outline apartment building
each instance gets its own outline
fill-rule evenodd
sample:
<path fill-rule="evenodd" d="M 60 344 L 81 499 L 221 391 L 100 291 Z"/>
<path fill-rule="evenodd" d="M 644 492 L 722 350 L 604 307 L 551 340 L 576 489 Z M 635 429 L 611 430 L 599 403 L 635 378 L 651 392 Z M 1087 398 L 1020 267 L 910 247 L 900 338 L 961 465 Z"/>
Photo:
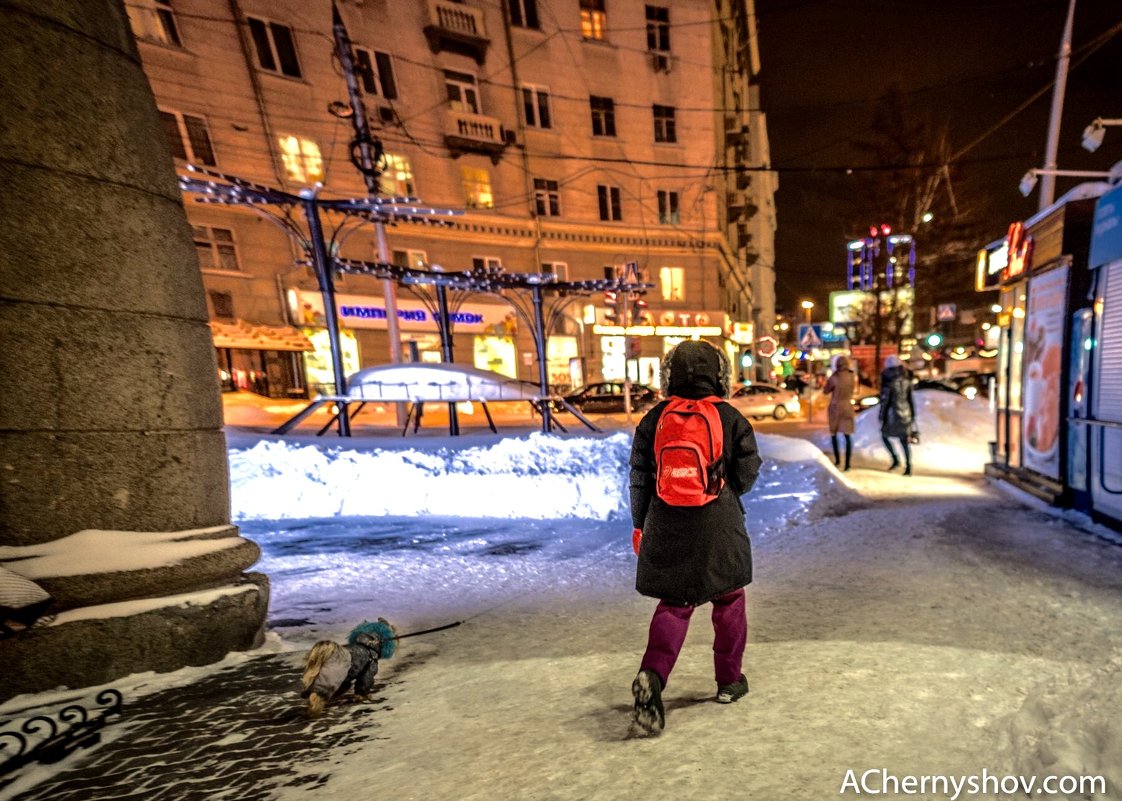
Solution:
<path fill-rule="evenodd" d="M 751 346 L 753 331 L 770 331 L 774 307 L 774 175 L 770 172 L 765 120 L 754 81 L 759 69 L 753 0 L 414 0 L 335 0 L 354 46 L 355 66 L 371 129 L 385 151 L 380 189 L 387 196 L 418 196 L 431 206 L 464 210 L 448 227 L 399 222 L 386 230 L 392 259 L 399 264 L 453 271 L 495 265 L 509 272 L 551 272 L 568 281 L 604 277 L 635 261 L 653 286 L 639 320 L 639 358 L 625 361 L 623 328 L 607 318 L 603 296 L 575 297 L 548 337 L 549 381 L 559 387 L 622 377 L 626 368 L 641 382 L 656 383 L 662 356 L 682 337 L 702 336 L 725 348 L 734 361 Z M 128 0 L 127 9 L 179 169 L 190 162 L 294 193 L 321 182 L 323 196 L 362 197 L 368 190 L 351 160 L 352 130 L 344 75 L 333 48 L 331 0 Z M 277 396 L 300 396 L 332 388 L 321 293 L 299 247 L 260 210 L 203 204 L 185 196 L 210 309 L 223 386 Z M 520 378 L 537 379 L 531 336 L 501 296 L 457 298 L 454 360 Z M 347 371 L 390 361 L 382 280 L 349 274 L 337 280 L 338 305 L 363 312 L 341 315 Z M 398 287 L 398 318 L 405 359 L 440 361 L 438 330 L 421 299 Z M 377 260 L 372 225 L 349 232 L 339 251 L 344 257 Z"/>

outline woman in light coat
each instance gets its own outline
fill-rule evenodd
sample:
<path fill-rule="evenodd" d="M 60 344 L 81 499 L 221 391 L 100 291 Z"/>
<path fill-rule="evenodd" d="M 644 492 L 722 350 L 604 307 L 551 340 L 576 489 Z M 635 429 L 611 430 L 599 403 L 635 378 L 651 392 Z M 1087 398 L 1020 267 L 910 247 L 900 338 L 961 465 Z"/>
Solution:
<path fill-rule="evenodd" d="M 841 466 L 838 437 L 839 433 L 844 435 L 845 447 L 844 471 L 850 469 L 852 446 L 852 436 L 854 432 L 855 416 L 852 400 L 856 384 L 856 376 L 847 357 L 843 355 L 836 358 L 834 371 L 827 381 L 823 391 L 830 396 L 828 411 L 828 419 L 835 465 Z"/>

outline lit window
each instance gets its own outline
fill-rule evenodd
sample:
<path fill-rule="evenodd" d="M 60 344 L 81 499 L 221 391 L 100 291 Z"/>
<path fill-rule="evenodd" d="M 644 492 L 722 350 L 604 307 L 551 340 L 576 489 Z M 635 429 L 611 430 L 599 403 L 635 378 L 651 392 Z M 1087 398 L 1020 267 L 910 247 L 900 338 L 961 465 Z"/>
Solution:
<path fill-rule="evenodd" d="M 278 141 L 284 166 L 289 179 L 299 184 L 309 184 L 324 180 L 324 167 L 320 149 L 314 141 L 290 135 L 280 137 Z"/>
<path fill-rule="evenodd" d="M 379 179 L 381 193 L 388 196 L 401 197 L 411 197 L 416 195 L 414 177 L 410 161 L 408 157 L 386 153 L 385 158 L 385 167 Z"/>
<path fill-rule="evenodd" d="M 472 269 L 481 271 L 488 270 L 501 270 L 502 266 L 501 259 L 497 257 L 472 257 Z"/>
<path fill-rule="evenodd" d="M 597 190 L 599 207 L 600 219 L 604 221 L 618 221 L 622 220 L 621 206 L 621 193 L 618 187 L 602 185 L 598 185 Z"/>
<path fill-rule="evenodd" d="M 255 47 L 259 67 L 264 70 L 296 78 L 302 77 L 293 32 L 289 26 L 256 18 L 250 17 L 246 19 Z"/>
<path fill-rule="evenodd" d="M 548 88 L 537 86 L 523 86 L 522 91 L 524 112 L 527 126 L 548 129 L 552 127 L 552 117 L 550 107 L 550 96 Z"/>
<path fill-rule="evenodd" d="M 206 121 L 201 117 L 172 111 L 160 110 L 159 114 L 172 155 L 177 159 L 202 165 L 215 166 L 216 161 Z"/>
<path fill-rule="evenodd" d="M 647 5 L 646 10 L 646 25 L 648 50 L 660 52 L 670 52 L 670 31 L 669 8 Z"/>
<path fill-rule="evenodd" d="M 133 33 L 139 39 L 159 42 L 167 45 L 182 46 L 170 0 L 131 0 L 126 5 L 126 10 Z"/>
<path fill-rule="evenodd" d="M 678 192 L 659 190 L 657 192 L 658 214 L 658 222 L 661 224 L 676 224 L 680 223 L 679 205 L 679 196 Z"/>
<path fill-rule="evenodd" d="M 356 73 L 364 92 L 373 96 L 380 96 L 388 100 L 392 100 L 398 97 L 391 58 L 389 54 L 360 47 L 355 47 L 354 52 Z"/>
<path fill-rule="evenodd" d="M 593 136 L 616 136 L 614 112 L 614 102 L 611 98 L 590 96 L 590 104 Z"/>
<path fill-rule="evenodd" d="M 485 169 L 466 167 L 461 167 L 462 180 L 465 194 L 465 204 L 467 208 L 493 208 L 494 203 L 489 172 Z"/>
<path fill-rule="evenodd" d="M 554 180 L 534 178 L 535 200 L 535 210 L 538 216 L 560 216 L 559 183 Z"/>
<path fill-rule="evenodd" d="M 445 70 L 445 78 L 447 97 L 450 109 L 463 113 L 480 114 L 481 110 L 477 85 L 475 76 L 471 74 Z"/>
<path fill-rule="evenodd" d="M 584 38 L 594 40 L 604 40 L 606 33 L 606 21 L 605 0 L 580 0 L 581 31 Z"/>
<path fill-rule="evenodd" d="M 392 263 L 396 266 L 417 269 L 425 269 L 428 262 L 426 252 L 422 250 L 392 250 Z"/>
<path fill-rule="evenodd" d="M 679 301 L 684 300 L 684 269 L 680 267 L 664 267 L 660 269 L 660 283 L 663 300 L 670 301 Z"/>
<path fill-rule="evenodd" d="M 568 264 L 564 262 L 543 262 L 541 265 L 541 273 L 552 273 L 558 281 L 569 281 Z"/>
<path fill-rule="evenodd" d="M 512 0 L 509 5 L 512 24 L 516 26 L 535 29 L 539 28 L 539 20 L 537 8 L 537 0 Z"/>
<path fill-rule="evenodd" d="M 676 142 L 676 134 L 675 111 L 674 107 L 658 105 L 653 105 L 654 135 L 655 142 L 671 143 Z"/>
<path fill-rule="evenodd" d="M 218 270 L 235 271 L 240 270 L 233 233 L 230 229 L 205 225 L 192 225 L 193 235 L 200 268 Z"/>

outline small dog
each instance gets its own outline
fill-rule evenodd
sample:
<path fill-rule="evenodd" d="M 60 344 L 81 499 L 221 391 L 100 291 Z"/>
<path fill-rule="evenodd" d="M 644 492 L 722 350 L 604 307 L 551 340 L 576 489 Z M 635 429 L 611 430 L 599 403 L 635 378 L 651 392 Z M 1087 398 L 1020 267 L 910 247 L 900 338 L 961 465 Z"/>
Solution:
<path fill-rule="evenodd" d="M 345 694 L 353 686 L 356 697 L 364 700 L 368 698 L 372 690 L 380 659 L 392 657 L 396 651 L 397 635 L 393 626 L 382 617 L 376 622 L 363 622 L 348 634 L 346 646 L 330 641 L 321 641 L 314 644 L 308 653 L 302 679 L 303 690 L 301 697 L 306 698 L 308 717 L 315 718 L 321 716 L 329 702 Z"/>

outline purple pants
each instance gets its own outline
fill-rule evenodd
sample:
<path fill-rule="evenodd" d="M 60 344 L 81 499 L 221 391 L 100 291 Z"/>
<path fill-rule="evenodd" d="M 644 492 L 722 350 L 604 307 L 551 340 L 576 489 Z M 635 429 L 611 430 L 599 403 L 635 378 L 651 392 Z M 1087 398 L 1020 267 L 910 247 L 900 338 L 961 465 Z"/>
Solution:
<path fill-rule="evenodd" d="M 747 622 L 744 589 L 739 589 L 712 601 L 712 619 L 714 630 L 714 663 L 715 677 L 718 684 L 730 684 L 739 680 L 747 636 Z M 691 606 L 672 606 L 660 600 L 650 624 L 648 643 L 640 668 L 652 670 L 660 677 L 665 688 L 687 634 L 690 620 L 695 608 Z"/>

